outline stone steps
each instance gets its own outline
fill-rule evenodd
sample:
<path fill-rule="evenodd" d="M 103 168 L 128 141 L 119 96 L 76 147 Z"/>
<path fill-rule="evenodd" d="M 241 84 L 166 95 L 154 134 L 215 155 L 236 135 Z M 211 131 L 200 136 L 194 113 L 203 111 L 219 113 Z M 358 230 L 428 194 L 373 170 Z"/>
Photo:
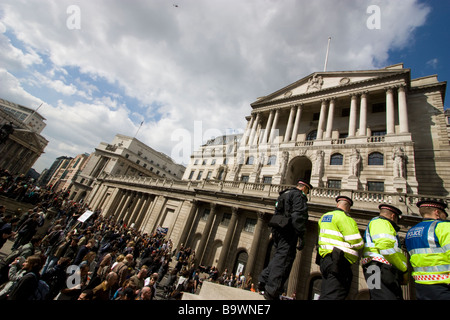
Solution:
<path fill-rule="evenodd" d="M 198 294 L 183 293 L 182 300 L 264 300 L 264 297 L 258 293 L 253 292 L 246 290 L 241 289 L 227 286 L 215 283 L 204 281 L 200 290 L 200 293 Z"/>

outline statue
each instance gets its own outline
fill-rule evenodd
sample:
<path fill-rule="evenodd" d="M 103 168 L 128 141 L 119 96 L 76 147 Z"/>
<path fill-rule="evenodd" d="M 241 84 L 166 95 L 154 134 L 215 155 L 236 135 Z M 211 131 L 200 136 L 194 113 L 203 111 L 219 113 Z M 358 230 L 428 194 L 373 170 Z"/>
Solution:
<path fill-rule="evenodd" d="M 361 159 L 360 153 L 357 149 L 353 149 L 350 158 L 350 176 L 355 176 L 355 177 L 359 176 L 359 174 Z"/>
<path fill-rule="evenodd" d="M 316 157 L 314 169 L 314 174 L 320 177 L 323 175 L 323 167 L 324 151 L 320 150 L 317 150 L 316 153 Z"/>
<path fill-rule="evenodd" d="M 393 157 L 392 155 L 393 163 L 393 174 L 394 178 L 404 178 L 405 176 L 405 162 L 406 158 L 405 153 L 402 147 L 396 146 L 393 150 Z"/>

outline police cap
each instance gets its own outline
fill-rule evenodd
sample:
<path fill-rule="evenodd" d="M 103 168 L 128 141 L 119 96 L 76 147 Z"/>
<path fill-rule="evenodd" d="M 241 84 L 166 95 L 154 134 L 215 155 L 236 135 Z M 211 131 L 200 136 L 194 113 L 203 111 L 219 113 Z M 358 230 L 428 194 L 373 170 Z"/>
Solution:
<path fill-rule="evenodd" d="M 344 196 L 339 196 L 337 197 L 336 198 L 336 202 L 342 201 L 346 201 L 351 205 L 349 206 L 353 206 L 353 202 L 352 199 L 348 198 L 350 197 Z"/>
<path fill-rule="evenodd" d="M 400 217 L 401 217 L 402 213 L 403 212 L 399 209 L 391 205 L 385 204 L 380 204 L 378 208 L 379 208 L 379 210 L 385 209 L 390 211 Z"/>
<path fill-rule="evenodd" d="M 418 208 L 425 207 L 431 207 L 439 209 L 443 211 L 446 215 L 448 218 L 448 213 L 444 210 L 447 208 L 447 204 L 441 201 L 429 200 L 424 200 L 417 202 L 417 204 L 416 204 Z"/>
<path fill-rule="evenodd" d="M 310 190 L 313 189 L 313 186 L 308 182 L 305 180 L 302 179 L 298 180 L 298 185 L 303 185 L 307 186 Z"/>

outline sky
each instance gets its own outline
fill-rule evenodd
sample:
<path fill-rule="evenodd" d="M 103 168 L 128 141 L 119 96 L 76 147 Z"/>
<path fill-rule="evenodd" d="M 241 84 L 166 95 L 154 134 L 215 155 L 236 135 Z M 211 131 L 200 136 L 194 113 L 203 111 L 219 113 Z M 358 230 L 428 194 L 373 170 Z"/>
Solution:
<path fill-rule="evenodd" d="M 88 0 L 2 0 L 0 8 L 0 97 L 36 110 L 46 119 L 46 127 L 41 133 L 49 142 L 44 153 L 32 167 L 39 172 L 49 167 L 57 157 L 91 153 L 102 142 L 110 143 L 117 133 L 134 137 L 156 150 L 163 152 L 179 163 L 186 165 L 192 152 L 209 139 L 216 136 L 244 131 L 251 103 L 317 71 L 323 71 L 328 41 L 331 36 L 327 71 L 360 70 L 376 69 L 403 62 L 414 78 L 437 74 L 439 81 L 448 81 L 450 73 L 448 22 L 450 0 L 313 0 Z"/>

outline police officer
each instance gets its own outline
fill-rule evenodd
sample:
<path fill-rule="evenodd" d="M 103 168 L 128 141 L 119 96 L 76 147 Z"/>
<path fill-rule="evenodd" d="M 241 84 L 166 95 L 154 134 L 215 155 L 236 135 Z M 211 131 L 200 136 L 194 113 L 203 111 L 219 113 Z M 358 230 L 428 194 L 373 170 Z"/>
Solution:
<path fill-rule="evenodd" d="M 417 203 L 420 215 L 423 217 L 423 221 L 410 229 L 407 233 L 405 242 L 410 256 L 410 262 L 413 268 L 412 275 L 415 281 L 416 297 L 419 300 L 450 300 L 450 221 L 447 221 L 448 213 L 444 210 L 448 207 L 446 203 L 438 201 L 425 200 Z"/>
<path fill-rule="evenodd" d="M 364 243 L 356 223 L 354 219 L 349 216 L 350 209 L 353 204 L 352 200 L 345 196 L 338 196 L 336 199 L 337 205 L 336 209 L 323 215 L 319 221 L 318 253 L 321 257 L 319 262 L 322 275 L 322 282 L 320 296 L 319 300 L 344 300 L 348 294 L 353 276 L 351 269 L 352 264 L 358 261 L 359 257 L 358 250 L 364 247 Z"/>
<path fill-rule="evenodd" d="M 401 288 L 401 284 L 407 284 L 408 279 L 407 266 L 407 259 L 401 249 L 400 240 L 397 233 L 401 229 L 397 224 L 402 214 L 401 210 L 393 206 L 382 203 L 379 207 L 379 216 L 372 219 L 367 226 L 364 236 L 364 240 L 365 244 L 363 254 L 362 264 L 365 278 L 368 284 L 371 300 L 403 300 L 403 296 Z"/>
<path fill-rule="evenodd" d="M 284 284 L 289 276 L 296 253 L 296 249 L 301 250 L 304 246 L 304 238 L 308 216 L 307 195 L 313 186 L 304 180 L 299 180 L 297 186 L 294 188 L 287 189 L 281 192 L 277 200 L 276 208 L 274 218 L 281 218 L 286 222 L 268 224 L 272 227 L 272 236 L 274 243 L 275 252 L 267 267 L 260 273 L 258 288 L 260 292 L 264 294 L 264 298 L 268 300 L 278 300 L 283 291 Z"/>

